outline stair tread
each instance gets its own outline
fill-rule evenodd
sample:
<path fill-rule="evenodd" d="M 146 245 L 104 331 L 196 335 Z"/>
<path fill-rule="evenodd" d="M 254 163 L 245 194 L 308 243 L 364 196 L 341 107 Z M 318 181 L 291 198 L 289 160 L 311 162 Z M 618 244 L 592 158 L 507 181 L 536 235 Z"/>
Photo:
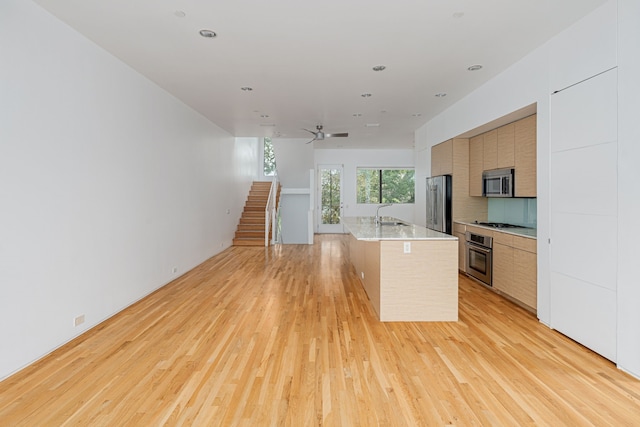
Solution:
<path fill-rule="evenodd" d="M 240 218 L 233 242 L 234 245 L 256 246 L 264 246 L 265 242 L 265 212 L 271 191 L 272 181 L 254 181 L 250 189 L 245 203 L 243 212 Z M 278 203 L 280 195 L 281 185 L 278 184 L 275 195 L 276 204 Z M 270 239 L 272 234 L 270 229 L 268 238 Z"/>

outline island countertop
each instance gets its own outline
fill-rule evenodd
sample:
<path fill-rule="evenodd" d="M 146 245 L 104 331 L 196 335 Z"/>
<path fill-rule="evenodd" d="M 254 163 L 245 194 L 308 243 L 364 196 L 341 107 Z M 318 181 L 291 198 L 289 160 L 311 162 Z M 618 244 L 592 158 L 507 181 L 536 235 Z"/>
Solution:
<path fill-rule="evenodd" d="M 390 217 L 382 217 L 382 222 L 399 222 L 404 225 L 375 225 L 374 217 L 343 217 L 342 221 L 347 230 L 358 240 L 376 241 L 387 240 L 451 240 L 458 241 L 457 237 L 435 231 L 418 225 L 412 224 Z"/>

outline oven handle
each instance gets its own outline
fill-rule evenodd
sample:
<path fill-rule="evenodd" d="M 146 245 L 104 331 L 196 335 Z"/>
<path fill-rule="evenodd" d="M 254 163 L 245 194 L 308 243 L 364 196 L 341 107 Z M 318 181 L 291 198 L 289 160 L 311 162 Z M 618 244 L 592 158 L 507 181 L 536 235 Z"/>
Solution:
<path fill-rule="evenodd" d="M 473 244 L 469 242 L 465 242 L 465 243 L 469 248 L 473 248 L 473 250 L 477 250 L 486 253 L 490 253 L 492 249 L 488 249 L 478 245 Z"/>

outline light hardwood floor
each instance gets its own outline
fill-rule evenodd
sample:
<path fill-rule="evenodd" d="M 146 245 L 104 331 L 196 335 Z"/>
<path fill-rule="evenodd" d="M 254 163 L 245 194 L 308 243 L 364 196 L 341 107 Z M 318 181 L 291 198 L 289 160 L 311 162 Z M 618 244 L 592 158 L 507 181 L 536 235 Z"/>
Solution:
<path fill-rule="evenodd" d="M 554 426 L 569 425 L 628 426 L 640 424 L 640 382 L 618 370 L 613 364 L 539 323 L 534 316 L 460 275 L 460 322 L 443 323 L 378 323 L 361 285 L 347 261 L 347 236 L 321 235 L 314 246 L 232 247 L 33 365 L 0 383 L 0 426 L 75 426 L 248 425 L 330 426 L 545 425 Z"/>

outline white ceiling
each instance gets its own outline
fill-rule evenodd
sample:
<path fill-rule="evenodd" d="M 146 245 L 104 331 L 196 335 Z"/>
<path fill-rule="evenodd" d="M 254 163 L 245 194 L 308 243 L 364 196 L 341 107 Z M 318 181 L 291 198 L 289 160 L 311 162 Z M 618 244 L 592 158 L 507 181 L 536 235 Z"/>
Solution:
<path fill-rule="evenodd" d="M 349 132 L 350 137 L 316 142 L 316 147 L 373 148 L 409 148 L 413 146 L 414 130 L 605 1 L 593 0 L 269 0 L 34 0 L 40 5 L 235 136 L 276 136 L 298 138 L 311 136 L 301 128 L 314 129 L 317 124 L 323 124 L 326 133 Z M 199 36 L 201 29 L 216 31 L 218 37 L 207 39 Z M 483 70 L 472 72 L 466 69 L 473 64 L 483 64 Z M 386 65 L 386 70 L 377 73 L 371 69 L 377 65 Z M 435 97 L 440 92 L 447 93 L 445 97 Z M 253 91 L 241 91 L 247 85 Z"/>

